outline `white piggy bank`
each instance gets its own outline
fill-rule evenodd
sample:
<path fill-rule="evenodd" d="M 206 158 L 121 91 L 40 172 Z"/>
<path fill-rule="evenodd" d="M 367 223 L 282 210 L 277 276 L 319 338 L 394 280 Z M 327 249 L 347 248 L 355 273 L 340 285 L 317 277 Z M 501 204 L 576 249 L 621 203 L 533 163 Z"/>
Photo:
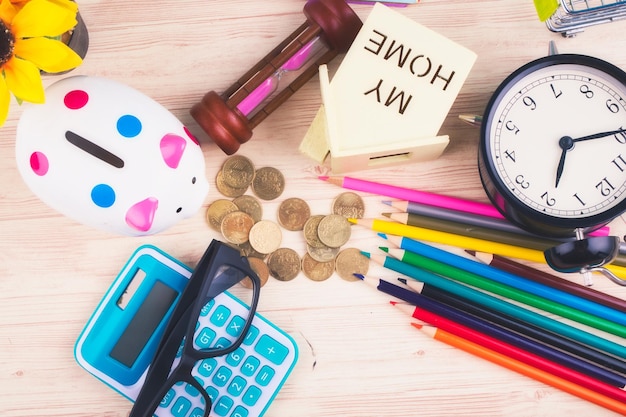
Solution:
<path fill-rule="evenodd" d="M 151 98 L 125 85 L 105 78 L 86 76 L 74 76 L 58 81 L 46 89 L 46 104 L 26 105 L 17 127 L 16 150 L 17 166 L 25 182 L 42 201 L 67 216 L 87 225 L 119 234 L 136 236 L 154 234 L 197 212 L 201 206 L 209 188 L 205 175 L 204 157 L 198 142 L 174 115 Z"/>

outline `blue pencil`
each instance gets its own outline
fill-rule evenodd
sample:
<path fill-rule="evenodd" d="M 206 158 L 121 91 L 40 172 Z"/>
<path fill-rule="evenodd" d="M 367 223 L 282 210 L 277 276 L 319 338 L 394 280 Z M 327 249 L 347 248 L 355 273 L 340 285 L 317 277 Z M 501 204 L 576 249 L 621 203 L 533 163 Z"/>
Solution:
<path fill-rule="evenodd" d="M 387 256 L 380 256 L 362 252 L 366 256 L 385 267 L 419 281 L 427 283 L 471 300 L 479 304 L 490 307 L 504 314 L 508 314 L 536 325 L 570 338 L 621 358 L 626 357 L 626 347 L 612 341 L 558 321 L 485 293 L 441 276 L 421 269 Z"/>
<path fill-rule="evenodd" d="M 467 271 L 491 280 L 550 300 L 613 322 L 626 326 L 626 313 L 578 296 L 510 273 L 493 267 L 434 247 L 409 238 L 391 235 L 378 234 L 383 238 L 403 249 L 417 254 Z"/>
<path fill-rule="evenodd" d="M 415 281 L 402 278 L 397 279 L 422 295 L 448 305 L 498 326 L 519 334 L 572 355 L 605 368 L 626 375 L 626 362 L 615 357 L 565 337 L 561 335 L 508 315 L 500 313 L 487 307 L 474 303 L 470 300 L 440 289 L 436 287 Z M 419 288 L 418 292 L 415 287 Z"/>
<path fill-rule="evenodd" d="M 384 280 L 380 280 L 378 287 L 379 290 L 460 324 L 481 332 L 501 341 L 510 344 L 544 358 L 619 388 L 623 388 L 626 384 L 626 378 L 605 369 L 578 359 L 565 353 L 510 331 L 493 325 L 479 318 L 464 313 L 455 308 L 395 285 Z"/>

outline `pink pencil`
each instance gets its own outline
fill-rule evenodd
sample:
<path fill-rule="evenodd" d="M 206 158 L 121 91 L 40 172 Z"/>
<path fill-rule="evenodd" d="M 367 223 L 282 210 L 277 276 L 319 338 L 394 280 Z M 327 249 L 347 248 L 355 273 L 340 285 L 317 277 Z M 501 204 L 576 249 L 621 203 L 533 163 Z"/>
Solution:
<path fill-rule="evenodd" d="M 428 205 L 490 217 L 502 219 L 504 218 L 496 208 L 489 204 L 478 202 L 427 192 L 420 191 L 411 189 L 348 177 L 334 176 L 321 176 L 318 178 L 343 188 L 375 194 Z"/>

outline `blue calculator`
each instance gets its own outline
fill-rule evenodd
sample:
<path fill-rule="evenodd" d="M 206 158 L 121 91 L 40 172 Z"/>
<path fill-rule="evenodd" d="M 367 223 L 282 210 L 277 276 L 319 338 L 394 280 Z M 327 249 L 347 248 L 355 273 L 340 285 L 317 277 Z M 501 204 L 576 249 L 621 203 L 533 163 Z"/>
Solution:
<path fill-rule="evenodd" d="M 105 383 L 132 401 L 137 398 L 170 316 L 191 274 L 191 269 L 154 246 L 144 245 L 136 250 L 118 275 L 82 331 L 75 345 L 74 354 L 79 365 Z M 289 335 L 257 313 L 243 343 L 228 355 L 199 360 L 193 368 L 193 376 L 204 388 L 212 402 L 211 416 L 246 417 L 263 416 L 296 364 L 298 355 L 297 345 Z M 248 305 L 225 290 L 205 305 L 196 325 L 195 342 L 208 347 L 231 334 L 238 318 L 246 316 Z M 163 399 L 155 414 L 159 417 L 194 417 L 200 414 L 202 396 L 191 386 L 173 386 Z"/>

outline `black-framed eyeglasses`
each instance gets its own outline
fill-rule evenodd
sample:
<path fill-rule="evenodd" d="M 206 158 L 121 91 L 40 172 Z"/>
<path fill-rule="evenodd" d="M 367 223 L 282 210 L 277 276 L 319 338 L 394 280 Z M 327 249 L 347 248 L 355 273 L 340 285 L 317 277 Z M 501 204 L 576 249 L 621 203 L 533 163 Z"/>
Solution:
<path fill-rule="evenodd" d="M 151 417 L 159 414 L 160 405 L 166 401 L 171 390 L 176 388 L 200 394 L 200 406 L 196 406 L 192 412 L 193 417 L 208 417 L 212 406 L 211 398 L 202 385 L 191 373 L 199 361 L 230 354 L 242 344 L 249 330 L 257 307 L 261 285 L 258 277 L 238 250 L 214 239 L 199 262 L 173 311 L 148 372 L 144 383 L 135 401 L 129 417 Z M 215 297 L 246 277 L 252 281 L 252 292 L 246 317 L 238 317 L 238 321 L 228 335 L 211 342 L 203 343 L 198 326 L 198 320 Z"/>

